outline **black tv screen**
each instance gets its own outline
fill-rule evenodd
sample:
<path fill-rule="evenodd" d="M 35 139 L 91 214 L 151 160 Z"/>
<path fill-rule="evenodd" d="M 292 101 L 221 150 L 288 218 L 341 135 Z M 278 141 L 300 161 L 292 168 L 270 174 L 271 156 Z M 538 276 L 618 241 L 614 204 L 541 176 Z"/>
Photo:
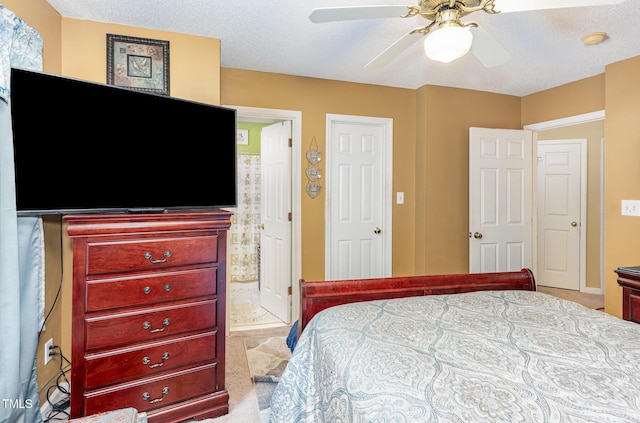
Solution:
<path fill-rule="evenodd" d="M 236 206 L 236 111 L 232 109 L 39 72 L 12 69 L 10 98 L 14 145 L 17 210 L 19 215 L 113 212 L 137 212 L 209 209 Z"/>

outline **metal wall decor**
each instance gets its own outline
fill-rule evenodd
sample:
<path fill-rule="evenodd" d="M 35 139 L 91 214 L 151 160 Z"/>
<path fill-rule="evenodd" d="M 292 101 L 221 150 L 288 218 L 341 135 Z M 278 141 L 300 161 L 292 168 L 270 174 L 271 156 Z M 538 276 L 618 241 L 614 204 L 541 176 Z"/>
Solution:
<path fill-rule="evenodd" d="M 308 166 L 306 170 L 306 175 L 310 182 L 315 182 L 319 179 L 321 178 L 321 169 L 313 166 Z"/>
<path fill-rule="evenodd" d="M 322 187 L 319 182 L 322 175 L 322 169 L 318 167 L 318 165 L 322 158 L 322 154 L 319 150 L 317 142 L 315 137 L 313 137 L 309 148 L 306 153 L 306 157 L 309 164 L 306 169 L 306 174 L 308 181 L 306 188 L 306 192 L 312 199 L 317 197 L 320 193 Z"/>
<path fill-rule="evenodd" d="M 306 187 L 306 191 L 307 193 L 312 199 L 317 197 L 319 194 L 321 190 L 321 185 L 314 183 L 309 182 Z"/>
<path fill-rule="evenodd" d="M 322 154 L 319 150 L 316 139 L 317 138 L 313 137 L 309 148 L 306 153 L 307 161 L 308 159 L 309 164 L 314 166 L 318 164 L 321 160 L 322 156 Z"/>

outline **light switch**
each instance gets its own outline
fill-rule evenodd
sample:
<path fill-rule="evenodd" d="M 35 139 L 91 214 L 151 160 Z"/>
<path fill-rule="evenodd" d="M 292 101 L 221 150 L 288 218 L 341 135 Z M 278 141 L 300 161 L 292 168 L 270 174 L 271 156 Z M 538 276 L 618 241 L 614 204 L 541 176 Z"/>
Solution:
<path fill-rule="evenodd" d="M 399 204 L 404 204 L 404 192 L 397 192 L 397 198 L 396 203 Z"/>

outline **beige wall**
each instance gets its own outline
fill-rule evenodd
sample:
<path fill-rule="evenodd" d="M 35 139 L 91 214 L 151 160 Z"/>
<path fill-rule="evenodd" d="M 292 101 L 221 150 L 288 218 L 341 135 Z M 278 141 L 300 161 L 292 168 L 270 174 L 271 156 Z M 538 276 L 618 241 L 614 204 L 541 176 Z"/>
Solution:
<path fill-rule="evenodd" d="M 420 113 L 417 117 L 417 132 L 421 134 L 416 155 L 416 183 L 421 189 L 415 193 L 419 200 L 416 226 L 416 249 L 421 255 L 416 257 L 416 267 L 422 274 L 456 273 L 468 272 L 469 250 L 468 226 L 469 186 L 468 160 L 469 154 L 469 127 L 520 129 L 520 98 L 492 93 L 434 86 L 425 86 L 418 90 Z"/>
<path fill-rule="evenodd" d="M 393 276 L 423 273 L 467 272 L 468 268 L 468 126 L 520 128 L 520 98 L 476 91 L 427 86 L 417 91 L 402 89 L 223 68 L 221 82 L 222 104 L 302 111 L 303 143 L 309 143 L 315 135 L 322 151 L 326 150 L 325 139 L 326 114 L 332 113 L 393 118 L 394 124 L 394 158 L 393 191 L 405 192 L 405 205 L 393 205 Z M 302 277 L 308 280 L 315 280 L 324 278 L 324 193 L 314 200 L 302 194 Z M 308 148 L 304 144 L 302 154 Z"/>
<path fill-rule="evenodd" d="M 604 95 L 605 91 L 605 80 L 604 73 L 596 76 L 588 78 L 526 96 L 521 98 L 522 110 L 521 124 L 527 125 L 581 114 L 605 109 Z"/>
<path fill-rule="evenodd" d="M 630 59 L 612 64 L 606 67 L 606 86 L 605 105 L 606 113 L 605 134 L 606 138 L 605 161 L 605 257 L 604 265 L 605 283 L 605 311 L 621 317 L 622 312 L 622 290 L 617 284 L 614 269 L 623 266 L 634 266 L 640 264 L 640 217 L 621 216 L 621 200 L 625 199 L 640 200 L 640 168 L 638 164 L 640 157 L 640 84 L 640 57 Z"/>
<path fill-rule="evenodd" d="M 413 274 L 415 270 L 413 242 L 415 237 L 412 223 L 415 219 L 415 197 L 414 162 L 416 114 L 416 93 L 411 90 L 327 80 L 223 68 L 221 74 L 221 104 L 230 105 L 302 111 L 302 145 L 300 150 L 304 155 L 314 136 L 322 152 L 326 152 L 326 113 L 393 118 L 393 168 L 393 192 L 405 191 L 405 205 L 393 205 L 393 275 Z M 302 277 L 308 280 L 324 279 L 324 190 L 314 200 L 302 193 Z M 300 174 L 304 174 L 304 169 L 300 169 Z"/>
<path fill-rule="evenodd" d="M 220 104 L 219 90 L 220 82 L 220 40 L 216 39 L 161 31 L 65 18 L 62 18 L 63 33 L 62 42 L 62 75 L 103 83 L 106 83 L 106 33 L 169 41 L 170 65 L 169 79 L 171 96 L 216 105 Z"/>

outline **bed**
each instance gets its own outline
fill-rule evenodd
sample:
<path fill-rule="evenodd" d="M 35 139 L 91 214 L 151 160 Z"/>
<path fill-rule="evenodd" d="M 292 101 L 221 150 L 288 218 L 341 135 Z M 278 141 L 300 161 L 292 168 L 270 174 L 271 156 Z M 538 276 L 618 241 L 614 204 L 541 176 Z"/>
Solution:
<path fill-rule="evenodd" d="M 272 398 L 270 422 L 465 422 L 640 422 L 640 325 L 536 291 L 534 277 L 528 269 L 517 272 L 390 278 L 349 281 L 301 282 L 302 307 L 298 342 Z"/>

